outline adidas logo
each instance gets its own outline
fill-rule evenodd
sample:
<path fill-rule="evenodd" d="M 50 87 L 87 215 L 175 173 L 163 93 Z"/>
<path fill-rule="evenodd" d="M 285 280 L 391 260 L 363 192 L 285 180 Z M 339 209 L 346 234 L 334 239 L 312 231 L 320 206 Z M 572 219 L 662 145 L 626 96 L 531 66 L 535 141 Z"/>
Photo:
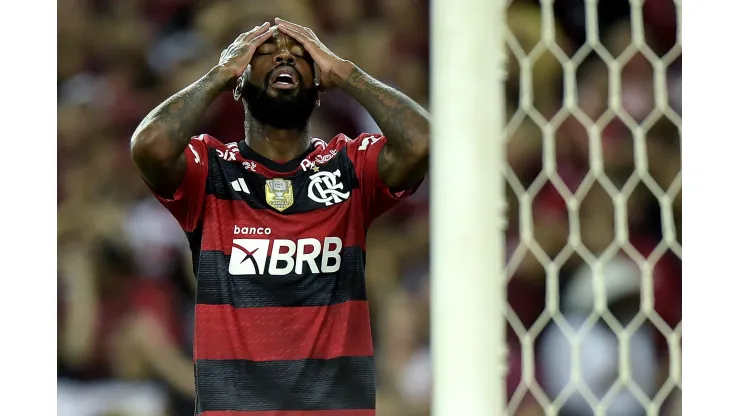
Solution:
<path fill-rule="evenodd" d="M 238 178 L 240 179 L 231 182 L 231 185 L 234 190 L 238 192 L 243 192 L 247 194 L 250 194 L 250 192 L 244 179 L 245 178 Z"/>

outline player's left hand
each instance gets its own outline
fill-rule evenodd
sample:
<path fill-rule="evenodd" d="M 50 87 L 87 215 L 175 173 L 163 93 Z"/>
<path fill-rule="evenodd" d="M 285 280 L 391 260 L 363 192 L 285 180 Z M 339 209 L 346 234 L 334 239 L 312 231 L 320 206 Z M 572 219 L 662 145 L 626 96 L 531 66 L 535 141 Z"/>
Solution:
<path fill-rule="evenodd" d="M 341 58 L 335 54 L 322 43 L 311 29 L 276 17 L 275 22 L 279 31 L 291 37 L 301 44 L 314 61 L 319 70 L 319 89 L 323 91 L 330 89 L 347 80 L 355 67 L 351 62 Z"/>

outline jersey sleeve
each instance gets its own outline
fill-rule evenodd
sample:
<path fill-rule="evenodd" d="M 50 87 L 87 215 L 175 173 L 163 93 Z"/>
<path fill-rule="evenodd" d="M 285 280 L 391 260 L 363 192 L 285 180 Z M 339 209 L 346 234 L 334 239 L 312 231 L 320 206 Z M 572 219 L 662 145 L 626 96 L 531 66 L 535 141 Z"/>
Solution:
<path fill-rule="evenodd" d="M 387 141 L 383 135 L 374 135 L 363 133 L 355 139 L 348 141 L 347 147 L 349 155 L 355 166 L 355 172 L 359 180 L 360 188 L 364 203 L 365 209 L 369 216 L 368 221 L 372 221 L 391 208 L 401 200 L 412 195 L 419 187 L 421 181 L 410 189 L 394 193 L 383 183 L 378 172 L 378 158 Z"/>
<path fill-rule="evenodd" d="M 191 232 L 197 227 L 201 219 L 205 197 L 205 188 L 208 171 L 208 147 L 200 137 L 193 137 L 184 152 L 186 160 L 186 172 L 182 181 L 174 194 L 171 198 L 164 197 L 153 192 L 155 196 L 159 201 L 175 218 L 186 232 Z"/>

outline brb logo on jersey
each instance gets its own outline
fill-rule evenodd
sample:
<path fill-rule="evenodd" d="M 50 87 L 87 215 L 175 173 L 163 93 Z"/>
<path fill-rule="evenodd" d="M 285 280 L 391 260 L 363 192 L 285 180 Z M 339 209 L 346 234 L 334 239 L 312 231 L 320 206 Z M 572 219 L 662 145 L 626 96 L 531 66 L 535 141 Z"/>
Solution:
<path fill-rule="evenodd" d="M 331 172 L 321 171 L 310 176 L 310 181 L 308 187 L 308 195 L 310 199 L 316 202 L 324 204 L 328 206 L 344 201 L 350 197 L 350 192 L 342 192 L 344 185 L 339 179 L 342 173 L 338 170 Z"/>
<path fill-rule="evenodd" d="M 282 276 L 294 273 L 298 274 L 307 273 L 333 273 L 339 270 L 341 263 L 342 240 L 337 237 L 327 237 L 322 240 L 311 238 L 307 238 L 295 240 L 259 238 L 234 238 L 228 272 L 232 275 L 263 275 Z M 271 234 L 271 229 L 259 227 L 243 227 L 235 226 L 234 235 L 260 235 L 265 236 Z"/>

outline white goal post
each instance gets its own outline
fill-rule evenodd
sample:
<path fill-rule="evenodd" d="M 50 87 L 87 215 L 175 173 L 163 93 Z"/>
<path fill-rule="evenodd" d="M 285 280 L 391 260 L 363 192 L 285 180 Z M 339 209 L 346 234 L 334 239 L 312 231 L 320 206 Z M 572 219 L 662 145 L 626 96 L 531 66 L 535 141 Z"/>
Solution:
<path fill-rule="evenodd" d="M 583 0 L 585 42 L 566 51 L 560 47 L 554 0 L 539 0 L 538 39 L 523 47 L 516 28 L 507 25 L 507 15 L 515 3 L 510 0 L 432 0 L 431 110 L 433 117 L 430 173 L 431 189 L 431 345 L 434 379 L 432 406 L 433 416 L 480 416 L 517 415 L 526 402 L 534 405 L 541 414 L 556 416 L 568 408 L 571 412 L 610 416 L 618 407 L 649 416 L 680 414 L 681 366 L 682 326 L 679 315 L 673 323 L 664 316 L 659 305 L 667 296 L 656 288 L 666 255 L 681 261 L 680 220 L 680 149 L 681 117 L 672 88 L 681 84 L 670 71 L 681 54 L 681 0 L 672 0 L 676 22 L 676 42 L 657 53 L 649 44 L 644 14 L 648 0 L 623 0 L 631 11 L 624 19 L 627 29 L 616 34 L 599 28 L 599 0 Z M 506 298 L 507 284 L 527 258 L 542 269 L 544 307 L 538 317 L 525 325 Z M 507 149 L 526 123 L 539 139 L 540 172 L 527 183 L 519 178 L 512 160 L 507 161 Z M 537 200 L 547 189 L 561 201 L 565 237 L 559 249 L 545 248 L 539 238 Z M 583 178 L 566 183 L 561 174 L 562 126 L 573 120 L 582 127 Z M 546 54 L 559 67 L 562 98 L 550 111 L 539 108 L 540 84 L 535 68 Z M 584 215 L 597 187 L 612 217 L 602 235 Z M 507 392 L 507 354 L 507 324 L 518 343 L 520 381 Z M 655 242 L 650 248 L 641 250 L 633 222 L 640 215 L 653 215 Z M 517 68 L 518 100 L 514 106 L 506 98 L 507 69 Z M 628 75 L 633 57 L 640 55 L 649 76 L 641 85 Z M 601 63 L 600 81 L 586 82 L 582 73 L 590 55 Z M 654 206 L 652 214 L 635 212 L 636 196 L 645 194 Z M 627 141 L 618 148 L 606 143 L 617 123 Z M 629 171 L 609 168 L 625 150 L 632 164 Z M 671 144 L 656 144 L 656 129 L 668 127 Z M 507 197 L 515 202 L 516 224 L 507 224 Z M 634 101 L 636 86 L 650 90 L 650 98 Z M 656 165 L 677 163 L 674 175 Z M 602 239 L 604 245 L 594 250 L 589 240 Z M 603 83 L 602 95 L 587 95 Z M 594 365 L 599 356 L 611 365 Z M 591 370 L 603 367 L 608 374 L 596 374 Z M 541 352 L 542 342 L 552 351 Z M 518 230 L 517 242 L 509 241 Z M 673 156 L 661 152 L 672 148 Z"/>
<path fill-rule="evenodd" d="M 505 311 L 504 248 L 505 212 L 504 185 L 504 116 L 505 48 L 504 44 L 505 0 L 432 0 L 432 57 L 431 110 L 433 116 L 430 176 L 431 184 L 431 282 L 432 356 L 434 376 L 432 412 L 436 416 L 482 416 L 501 415 L 506 406 L 505 385 Z"/>

